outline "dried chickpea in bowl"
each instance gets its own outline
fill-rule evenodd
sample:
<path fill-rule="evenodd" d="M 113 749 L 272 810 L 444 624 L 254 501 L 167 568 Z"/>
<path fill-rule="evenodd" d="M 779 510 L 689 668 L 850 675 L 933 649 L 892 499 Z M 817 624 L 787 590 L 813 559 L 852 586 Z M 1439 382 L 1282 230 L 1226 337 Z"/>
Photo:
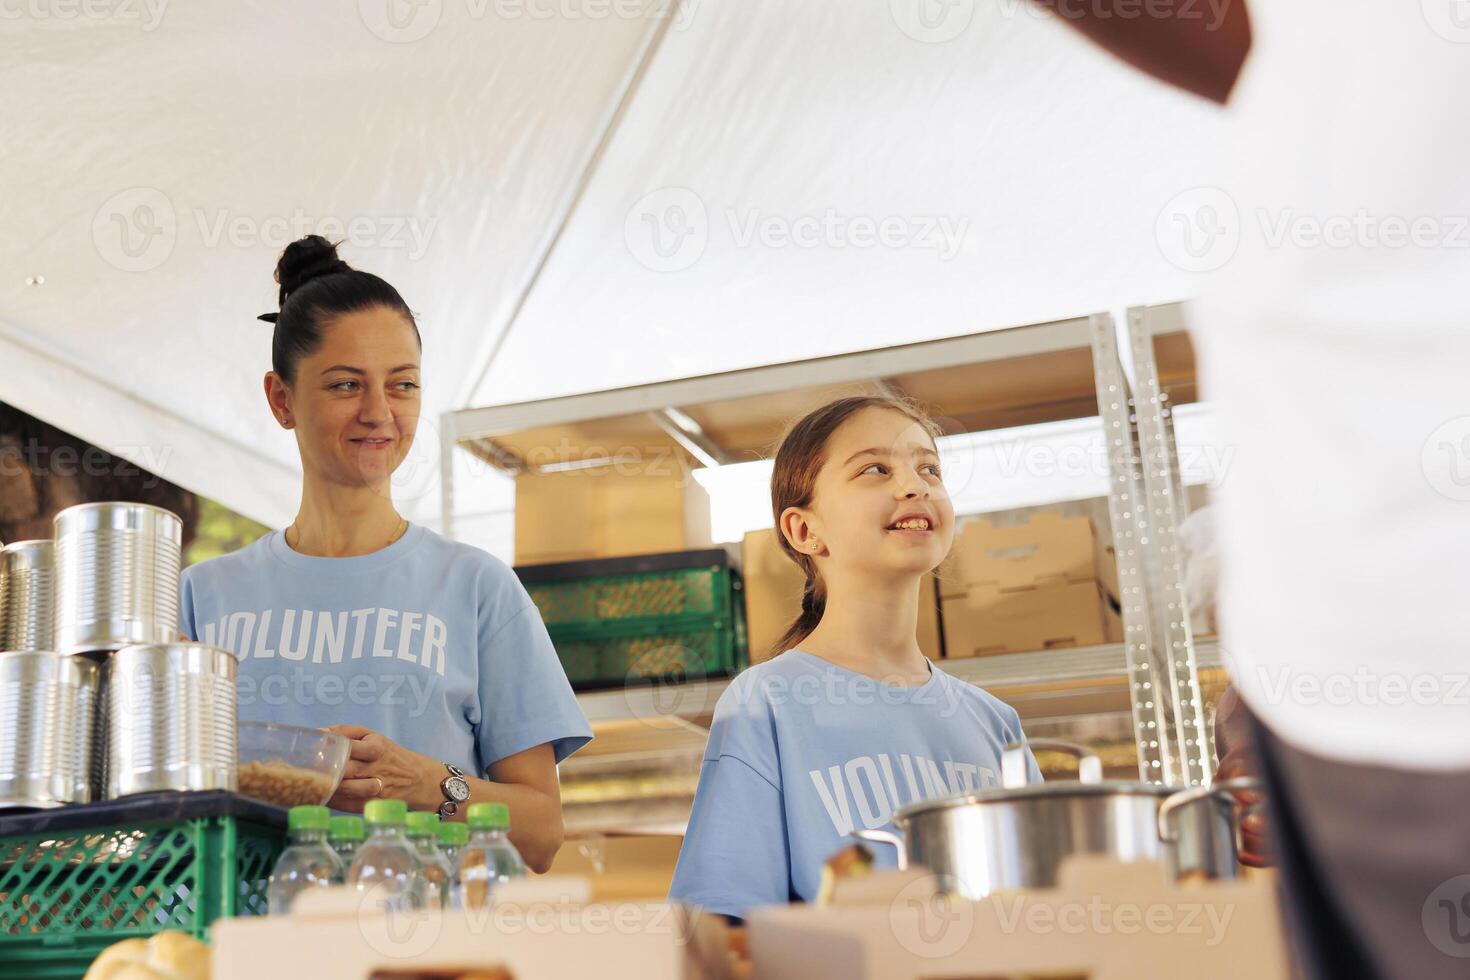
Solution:
<path fill-rule="evenodd" d="M 282 807 L 325 804 L 335 792 L 344 772 L 350 752 L 350 741 L 344 736 L 323 730 L 282 724 L 241 721 L 238 734 L 238 793 Z"/>
<path fill-rule="evenodd" d="M 244 762 L 238 769 L 238 793 L 288 808 L 299 805 L 323 805 L 335 790 L 336 780 L 322 773 L 291 765 L 281 760 Z"/>

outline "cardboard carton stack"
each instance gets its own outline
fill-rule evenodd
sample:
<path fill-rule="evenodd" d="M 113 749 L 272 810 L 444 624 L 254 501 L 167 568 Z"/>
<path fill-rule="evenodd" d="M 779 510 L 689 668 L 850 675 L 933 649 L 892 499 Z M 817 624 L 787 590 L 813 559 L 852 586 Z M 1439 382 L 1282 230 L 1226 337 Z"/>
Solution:
<path fill-rule="evenodd" d="M 953 658 L 1093 645 L 1121 641 L 1122 627 L 1118 611 L 1116 565 L 1111 550 L 1099 540 L 1091 519 L 1038 510 L 1022 523 L 1001 526 L 981 517 L 962 525 L 950 557 L 938 572 L 946 657 Z"/>
<path fill-rule="evenodd" d="M 742 544 L 742 571 L 744 579 L 750 663 L 755 664 L 770 659 L 774 645 L 799 613 L 804 577 L 798 566 L 785 555 L 779 544 L 778 531 L 773 528 L 746 534 Z M 941 659 L 942 651 L 940 639 L 936 581 L 933 575 L 926 577 L 920 592 L 917 631 L 920 648 L 931 660 Z"/>
<path fill-rule="evenodd" d="M 516 478 L 515 564 L 523 565 L 692 550 L 711 546 L 710 501 L 704 488 L 681 468 L 663 466 L 648 472 L 626 472 L 616 467 L 599 467 L 556 473 L 527 473 Z"/>

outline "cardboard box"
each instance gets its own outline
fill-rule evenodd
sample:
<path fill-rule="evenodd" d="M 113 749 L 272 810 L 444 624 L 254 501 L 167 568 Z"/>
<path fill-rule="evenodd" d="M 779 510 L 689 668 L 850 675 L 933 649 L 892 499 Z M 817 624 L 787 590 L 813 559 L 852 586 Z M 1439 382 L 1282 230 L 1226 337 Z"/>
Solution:
<path fill-rule="evenodd" d="M 751 665 L 772 658 L 774 646 L 800 612 L 800 602 L 805 580 L 800 568 L 781 549 L 777 530 L 773 528 L 746 534 L 742 543 L 742 572 L 744 579 L 748 640 Z M 920 606 L 916 632 L 920 648 L 933 661 L 943 656 L 940 633 L 936 581 L 933 575 L 924 578 L 919 597 Z"/>
<path fill-rule="evenodd" d="M 690 910 L 664 903 L 589 903 L 585 880 L 546 877 L 521 880 L 497 887 L 500 898 L 493 909 L 425 911 L 389 915 L 374 898 L 341 886 L 302 895 L 289 915 L 223 918 L 211 928 L 214 980 L 254 980 L 261 977 L 369 978 L 379 971 L 396 975 L 453 976 L 499 968 L 520 980 L 560 980 L 567 977 L 626 978 L 630 980 L 701 980 L 705 976 L 688 941 L 693 927 Z"/>
<path fill-rule="evenodd" d="M 808 980 L 815 977 L 841 977 L 845 980 L 917 980 L 966 977 L 1006 980 L 1046 977 L 1058 980 L 1236 980 L 1288 980 L 1291 972 L 1276 893 L 1268 881 L 1240 880 L 1181 885 L 1168 881 L 1160 863 L 1120 862 L 1094 855 L 1079 855 L 1063 863 L 1056 888 L 992 895 L 980 901 L 936 895 L 933 875 L 883 871 L 870 876 L 868 904 L 838 907 L 803 905 L 761 907 L 747 915 L 748 944 L 755 975 L 763 980 Z M 886 895 L 873 894 L 882 881 L 892 882 Z"/>
<path fill-rule="evenodd" d="M 583 876 L 590 882 L 593 901 L 661 900 L 668 894 L 683 839 L 680 835 L 649 834 L 645 835 L 587 835 L 566 839 L 554 860 L 549 874 Z"/>
<path fill-rule="evenodd" d="M 515 564 L 520 565 L 689 550 L 712 545 L 709 498 L 703 487 L 684 471 L 636 473 L 617 467 L 598 467 L 561 473 L 520 475 L 516 481 L 515 530 Z"/>
<path fill-rule="evenodd" d="M 998 526 L 987 518 L 973 518 L 962 524 L 949 557 L 940 569 L 941 597 L 960 595 L 982 585 L 1004 590 L 1025 589 L 1048 584 L 1057 585 L 1097 580 L 1115 597 L 1118 591 L 1116 564 L 1111 547 L 1099 540 L 1093 523 L 1087 516 L 1065 516 L 1053 511 L 1037 511 L 1021 524 Z"/>
<path fill-rule="evenodd" d="M 951 659 L 993 654 L 1088 646 L 1116 642 L 1122 639 L 1121 617 L 1114 601 L 1094 580 L 1075 583 L 1054 584 L 1011 590 L 980 586 L 964 594 L 941 598 L 946 654 Z"/>

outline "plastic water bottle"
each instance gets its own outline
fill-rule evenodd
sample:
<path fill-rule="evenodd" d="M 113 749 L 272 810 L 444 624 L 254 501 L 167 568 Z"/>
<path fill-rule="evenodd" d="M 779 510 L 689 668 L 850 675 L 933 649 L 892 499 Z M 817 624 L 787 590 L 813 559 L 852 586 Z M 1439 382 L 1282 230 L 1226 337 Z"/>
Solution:
<path fill-rule="evenodd" d="M 361 817 L 353 815 L 337 815 L 331 817 L 328 842 L 343 864 L 344 870 L 351 867 L 356 851 L 366 836 L 364 823 Z"/>
<path fill-rule="evenodd" d="M 306 890 L 340 884 L 343 879 L 343 864 L 327 842 L 331 816 L 326 806 L 294 806 L 288 812 L 288 828 L 289 842 L 269 876 L 267 894 L 269 915 L 287 914 L 297 895 Z"/>
<path fill-rule="evenodd" d="M 437 829 L 438 847 L 452 870 L 457 870 L 459 854 L 470 838 L 467 823 L 459 822 L 441 821 Z"/>
<path fill-rule="evenodd" d="M 461 904 L 468 908 L 488 908 L 494 888 L 504 882 L 525 876 L 526 870 L 522 858 L 508 837 L 510 823 L 508 806 L 500 803 L 475 803 L 468 808 L 467 816 L 470 838 L 460 855 L 458 888 Z"/>
<path fill-rule="evenodd" d="M 449 905 L 449 897 L 453 883 L 453 874 L 450 864 L 438 848 L 437 831 L 441 822 L 437 813 L 426 811 L 408 813 L 407 822 L 407 837 L 414 844 L 421 867 L 420 872 L 422 909 L 442 909 Z"/>
<path fill-rule="evenodd" d="M 405 911 L 421 908 L 420 862 L 414 846 L 406 837 L 405 829 L 408 812 L 406 804 L 400 800 L 372 800 L 367 803 L 364 815 L 369 836 L 358 848 L 346 880 L 361 893 L 372 893 L 375 900 L 391 911 Z"/>

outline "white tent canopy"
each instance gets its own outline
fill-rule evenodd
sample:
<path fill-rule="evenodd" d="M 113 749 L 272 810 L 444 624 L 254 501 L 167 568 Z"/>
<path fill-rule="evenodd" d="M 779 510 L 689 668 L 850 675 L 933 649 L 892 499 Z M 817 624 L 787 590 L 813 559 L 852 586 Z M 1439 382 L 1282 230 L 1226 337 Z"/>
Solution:
<path fill-rule="evenodd" d="M 0 278 L 0 398 L 270 525 L 288 522 L 299 490 L 294 442 L 269 417 L 259 385 L 269 365 L 269 328 L 253 318 L 275 305 L 271 269 L 284 243 L 312 230 L 347 239 L 345 258 L 394 282 L 418 314 L 425 339 L 426 424 L 448 410 L 607 388 L 954 335 L 1182 297 L 1192 284 L 1158 249 L 1154 221 L 1171 197 L 1209 181 L 1207 148 L 1217 114 L 1117 65 L 1020 1 L 686 0 L 670 14 L 659 0 L 349 0 L 177 5 L 118 3 L 33 5 L 0 23 L 4 278 Z M 419 521 L 437 517 L 435 426 L 425 424 L 420 464 L 399 501 Z"/>

